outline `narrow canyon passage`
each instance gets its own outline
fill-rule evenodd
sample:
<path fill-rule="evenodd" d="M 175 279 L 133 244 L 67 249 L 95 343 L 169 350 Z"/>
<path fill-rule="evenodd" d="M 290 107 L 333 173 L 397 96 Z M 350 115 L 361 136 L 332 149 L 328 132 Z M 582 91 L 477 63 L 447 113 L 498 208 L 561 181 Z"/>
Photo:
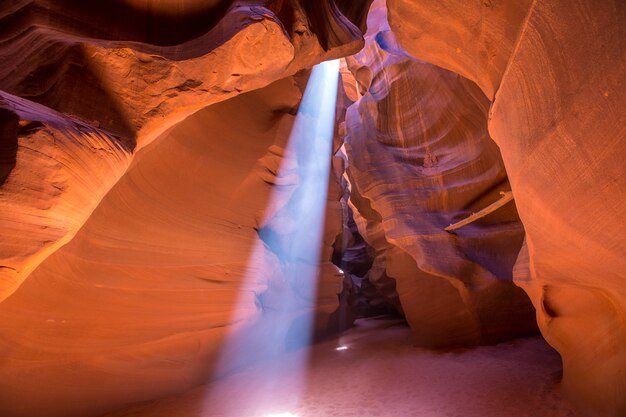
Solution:
<path fill-rule="evenodd" d="M 626 410 L 626 93 L 626 3 L 622 0 L 315 0 L 116 0 L 107 5 L 76 1 L 18 0 L 0 3 L 0 417 L 624 417 Z"/>

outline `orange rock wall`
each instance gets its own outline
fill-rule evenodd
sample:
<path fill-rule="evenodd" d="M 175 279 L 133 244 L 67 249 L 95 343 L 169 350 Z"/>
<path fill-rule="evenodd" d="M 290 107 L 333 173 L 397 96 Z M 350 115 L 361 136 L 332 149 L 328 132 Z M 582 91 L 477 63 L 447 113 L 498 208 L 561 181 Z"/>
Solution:
<path fill-rule="evenodd" d="M 564 364 L 563 387 L 594 416 L 620 416 L 626 414 L 626 247 L 625 199 L 626 179 L 623 167 L 626 131 L 624 76 L 625 72 L 626 4 L 622 1 L 487 1 L 481 2 L 388 0 L 390 25 L 405 50 L 416 57 L 455 71 L 477 82 L 493 101 L 489 115 L 489 132 L 500 147 L 519 213 L 526 232 L 526 242 L 516 265 L 515 280 L 530 296 L 537 310 L 537 320 L 544 337 L 561 353 Z M 494 58 L 488 53 L 494 47 Z"/>
<path fill-rule="evenodd" d="M 226 334 L 254 347 L 254 327 L 273 297 L 296 297 L 293 320 L 312 310 L 321 333 L 337 322 L 337 294 L 341 287 L 341 274 L 329 261 L 342 225 L 340 170 L 331 175 L 320 282 L 316 297 L 301 297 L 285 284 L 284 267 L 257 234 L 289 199 L 298 178 L 281 177 L 276 170 L 289 157 L 284 150 L 308 75 L 299 71 L 322 61 L 356 52 L 362 45 L 359 10 L 329 1 L 323 25 L 315 25 L 300 1 L 193 2 L 183 9 L 171 8 L 172 2 L 157 2 L 145 10 L 141 3 L 110 2 L 110 8 L 73 1 L 53 2 L 30 0 L 0 6 L 0 57 L 11 65 L 0 65 L 0 180 L 0 350 L 1 354 L 0 415 L 94 416 L 133 403 L 174 394 L 214 378 Z M 284 333 L 274 339 L 280 347 Z M 182 27 L 174 38 L 168 33 Z"/>
<path fill-rule="evenodd" d="M 380 269 L 380 281 L 394 280 L 403 310 L 419 345 L 434 347 L 462 346 L 496 342 L 513 336 L 532 333 L 535 329 L 532 306 L 525 294 L 512 283 L 512 268 L 522 243 L 524 232 L 514 205 L 510 203 L 487 217 L 452 234 L 443 231 L 446 226 L 498 200 L 500 191 L 508 191 L 509 185 L 497 145 L 490 139 L 487 130 L 488 101 L 474 83 L 453 73 L 408 57 L 399 47 L 386 22 L 385 3 L 376 1 L 369 14 L 365 49 L 346 61 L 364 92 L 364 96 L 348 109 L 346 119 L 346 145 L 352 202 L 359 214 L 359 230 L 368 243 L 378 250 L 373 268 Z"/>
<path fill-rule="evenodd" d="M 10 64 L 0 66 L 0 90 L 43 105 L 60 113 L 57 118 L 77 119 L 123 144 L 127 153 L 137 151 L 195 112 L 209 105 L 261 87 L 325 60 L 356 52 L 362 45 L 358 10 L 351 10 L 352 22 L 343 15 L 332 0 L 326 9 L 333 11 L 321 16 L 308 16 L 299 1 L 279 2 L 190 2 L 187 7 L 176 8 L 169 2 L 158 2 L 144 9 L 139 4 L 116 1 L 103 5 L 72 1 L 23 0 L 3 5 L 0 11 L 0 61 Z M 36 218 L 21 218 L 22 228 L 50 227 L 55 233 L 34 233 L 22 237 L 22 242 L 6 243 L 0 253 L 0 301 L 14 292 L 40 262 L 70 239 L 85 221 L 100 199 L 126 170 L 115 150 L 110 161 L 102 161 L 112 173 L 103 176 L 90 198 L 75 202 L 76 194 L 67 194 L 66 188 L 61 187 L 54 199 L 81 209 L 62 214 L 68 221 L 60 228 L 54 210 L 41 210 Z M 8 195 L 0 204 L 12 204 L 12 209 L 28 212 L 33 204 L 48 205 L 49 195 L 35 193 L 28 201 Z M 24 152 L 17 150 L 18 161 L 2 165 L 3 178 L 9 166 L 16 165 L 5 187 L 13 191 L 16 177 L 27 178 L 21 171 L 35 169 L 29 162 L 19 160 Z M 83 155 L 91 154 L 101 161 L 107 155 L 91 152 L 88 138 L 73 144 Z M 7 127 L 0 127 L 4 136 L 0 143 L 15 143 L 16 132 L 10 127 L 16 123 L 7 119 Z M 0 218 L 0 234 L 13 236 L 16 226 L 10 218 Z M 88 171 L 98 171 L 100 162 L 82 157 L 81 164 Z M 81 171 L 65 171 L 68 182 L 82 182 Z M 27 120 L 39 122 L 45 109 L 29 113 Z M 22 182 L 17 187 L 37 189 L 40 185 Z M 327 39 L 329 30 L 336 35 L 322 45 L 319 39 Z M 325 25 L 310 26 L 312 21 L 325 21 Z M 54 160 L 55 156 L 47 153 L 39 157 Z M 361 8 L 368 9 L 366 0 Z"/>
<path fill-rule="evenodd" d="M 0 304 L 0 350 L 3 354 L 0 409 L 5 416 L 75 416 L 98 415 L 131 403 L 175 394 L 214 377 L 226 337 L 254 347 L 253 337 L 270 337 L 253 330 L 276 297 L 300 297 L 286 282 L 286 265 L 260 240 L 257 230 L 272 219 L 289 200 L 299 178 L 286 171 L 277 175 L 277 167 L 298 164 L 284 152 L 302 90 L 291 76 L 267 87 L 209 107 L 197 113 L 139 152 L 125 175 L 114 185 L 72 240 L 43 261 L 16 293 Z M 336 309 L 342 275 L 328 260 L 322 263 L 319 290 L 314 299 L 299 298 L 300 311 L 314 309 L 319 328 L 326 330 Z M 337 193 L 329 195 L 324 254 L 329 261 L 334 238 L 341 233 L 342 215 Z M 276 334 L 273 344 L 283 344 Z M 220 373 L 230 369 L 220 365 Z M 281 231 L 287 238 L 290 230 Z"/>
<path fill-rule="evenodd" d="M 274 175 L 285 156 L 285 143 L 304 84 L 303 75 L 290 77 L 322 60 L 355 54 L 362 47 L 368 1 L 324 0 L 142 2 L 133 0 L 105 2 L 21 0 L 0 5 L 0 260 L 0 415 L 94 415 L 137 401 L 160 397 L 194 386 L 211 376 L 226 330 L 245 336 L 248 328 L 232 322 L 237 315 L 252 323 L 262 315 L 261 292 L 276 297 L 293 295 L 278 284 L 284 272 L 274 253 L 261 242 L 255 229 L 279 226 L 274 217 L 290 196 L 293 179 Z M 421 344 L 431 346 L 467 345 L 498 340 L 531 331 L 528 301 L 511 279 L 530 296 L 541 333 L 563 355 L 565 391 L 590 415 L 618 417 L 626 414 L 626 290 L 624 141 L 626 5 L 622 0 L 483 0 L 387 0 L 388 28 L 382 1 L 373 6 L 365 50 L 347 59 L 350 75 L 346 90 L 354 105 L 346 112 L 346 123 L 336 127 L 335 150 L 345 135 L 354 224 L 348 225 L 341 155 L 333 159 L 319 296 L 300 302 L 303 309 L 315 309 L 321 328 L 336 320 L 338 270 L 328 262 L 334 249 L 338 257 L 355 226 L 367 244 L 355 239 L 355 264 L 373 261 L 366 278 L 375 295 L 404 312 Z M 510 186 L 516 201 L 450 236 L 441 229 L 495 201 Z M 243 279 L 251 258 L 258 259 L 255 282 Z M 273 189 L 281 196 L 273 207 L 266 207 Z M 341 94 L 338 109 L 340 119 L 349 100 Z"/>

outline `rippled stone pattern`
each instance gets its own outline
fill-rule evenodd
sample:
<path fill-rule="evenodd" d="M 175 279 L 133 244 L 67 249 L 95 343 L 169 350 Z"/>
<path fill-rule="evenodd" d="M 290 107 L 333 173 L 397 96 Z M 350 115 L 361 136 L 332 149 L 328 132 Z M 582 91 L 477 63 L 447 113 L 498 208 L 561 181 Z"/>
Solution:
<path fill-rule="evenodd" d="M 308 14 L 301 1 L 159 1 L 155 2 L 125 1 L 97 2 L 25 0 L 0 5 L 0 58 L 10 64 L 0 66 L 0 350 L 1 354 L 0 415 L 97 416 L 121 406 L 177 393 L 212 378 L 225 334 L 249 342 L 260 335 L 249 330 L 275 299 L 299 295 L 284 285 L 284 267 L 257 234 L 288 200 L 298 179 L 277 172 L 280 165 L 294 163 L 284 151 L 307 77 L 306 69 L 321 61 L 353 53 L 361 47 L 367 1 L 351 5 L 328 0 L 323 17 Z M 342 223 L 340 174 L 334 174 L 329 199 L 319 289 L 314 299 L 299 299 L 301 309 L 313 309 L 321 333 L 336 324 L 341 275 L 329 260 Z M 276 195 L 274 206 L 267 206 L 271 193 Z"/>
<path fill-rule="evenodd" d="M 495 99 L 490 110 L 489 131 L 501 150 L 518 210 L 526 232 L 526 243 L 517 262 L 515 280 L 530 296 L 537 310 L 538 323 L 545 339 L 561 353 L 564 364 L 563 387 L 592 415 L 618 417 L 626 414 L 626 247 L 626 218 L 624 161 L 626 153 L 626 104 L 625 75 L 626 3 L 620 0 L 599 2 L 558 0 L 468 2 L 458 0 L 428 1 L 388 0 L 390 23 L 402 46 L 414 56 L 467 75 L 478 83 L 487 94 L 493 89 Z M 497 67 L 486 52 L 490 39 L 502 39 Z M 429 31 L 427 43 L 420 36 L 420 30 Z M 432 24 L 418 29 L 426 19 Z M 481 25 L 471 25 L 470 19 Z"/>
<path fill-rule="evenodd" d="M 103 196 L 124 173 L 129 161 L 118 163 L 157 138 L 177 123 L 206 106 L 264 86 L 324 60 L 340 57 L 357 51 L 361 46 L 367 0 L 351 6 L 326 0 L 322 9 L 309 10 L 299 1 L 160 1 L 148 3 L 134 0 L 102 2 L 20 0 L 3 3 L 0 9 L 0 61 L 8 64 L 0 66 L 0 91 L 41 105 L 22 104 L 33 109 L 25 121 L 39 121 L 49 109 L 55 110 L 58 118 L 68 117 L 67 125 L 76 119 L 120 143 L 124 151 L 110 151 L 111 162 L 104 161 L 108 154 L 92 152 L 88 135 L 74 135 L 74 146 L 82 158 L 74 161 L 100 180 L 88 184 L 92 192 L 89 199 L 73 200 L 77 196 L 60 187 L 55 200 L 80 209 L 64 212 L 62 220 L 53 210 L 40 210 L 37 218 L 21 217 L 22 230 L 46 227 L 57 229 L 55 233 L 24 233 L 20 242 L 4 242 L 0 251 L 0 301 L 14 292 L 41 260 L 71 239 Z M 6 178 L 2 202 L 18 212 L 30 212 L 30 205 L 48 206 L 51 196 L 45 193 L 33 194 L 29 200 L 14 196 L 15 186 L 36 189 L 38 184 L 22 182 L 38 168 L 22 157 L 25 153 L 16 146 L 15 120 L 0 116 L 0 178 Z M 0 234 L 12 237 L 16 227 L 11 219 L 1 218 Z M 69 181 L 82 182 L 83 173 L 69 168 L 66 173 Z M 45 146 L 41 158 L 55 159 Z M 13 185 L 19 175 L 21 183 Z"/>
<path fill-rule="evenodd" d="M 0 92 L 0 155 L 4 164 L 6 176 L 0 184 L 0 231 L 2 238 L 0 245 L 0 300 L 10 295 L 30 272 L 49 255 L 71 239 L 107 192 L 123 174 L 130 164 L 132 149 L 119 138 L 109 132 L 94 127 L 80 120 L 7 93 Z"/>
<path fill-rule="evenodd" d="M 348 109 L 346 119 L 346 148 L 349 162 L 348 172 L 352 189 L 351 201 L 360 214 L 359 229 L 363 236 L 378 252 L 372 268 L 379 271 L 381 285 L 390 286 L 389 280 L 394 280 L 403 310 L 420 346 L 443 347 L 497 342 L 517 335 L 531 333 L 536 329 L 532 306 L 526 295 L 512 283 L 512 270 L 525 233 L 512 203 L 470 225 L 458 230 L 456 236 L 443 230 L 446 226 L 498 200 L 500 191 L 508 190 L 509 185 L 497 145 L 490 139 L 487 130 L 487 113 L 489 101 L 474 83 L 455 74 L 409 57 L 397 44 L 387 25 L 384 2 L 375 2 L 370 13 L 365 50 L 346 60 L 365 92 L 363 97 Z"/>
<path fill-rule="evenodd" d="M 16 293 L 0 304 L 0 351 L 3 355 L 0 406 L 3 416 L 75 416 L 98 415 L 126 404 L 171 395 L 213 378 L 225 336 L 253 347 L 256 338 L 266 337 L 255 330 L 255 324 L 280 297 L 300 297 L 297 291 L 286 284 L 289 265 L 279 262 L 279 257 L 259 238 L 258 229 L 269 224 L 288 226 L 275 231 L 287 240 L 297 219 L 275 219 L 299 182 L 295 170 L 296 158 L 284 153 L 301 92 L 301 82 L 289 76 L 267 87 L 203 109 L 190 117 L 137 154 L 125 175 L 110 190 L 73 239 L 43 261 Z M 329 262 L 334 241 L 342 230 L 341 191 L 329 194 L 320 279 L 316 296 L 299 300 L 301 311 L 313 309 L 320 333 L 336 325 L 341 273 Z M 338 191 L 337 177 L 333 175 L 330 181 Z M 277 338 L 275 344 L 285 343 Z"/>

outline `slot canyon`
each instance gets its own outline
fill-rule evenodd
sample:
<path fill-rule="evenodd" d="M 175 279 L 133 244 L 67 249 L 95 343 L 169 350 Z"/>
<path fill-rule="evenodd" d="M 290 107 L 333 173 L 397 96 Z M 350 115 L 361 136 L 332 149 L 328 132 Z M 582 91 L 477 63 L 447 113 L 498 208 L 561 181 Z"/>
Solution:
<path fill-rule="evenodd" d="M 626 417 L 626 1 L 618 0 L 4 0 L 0 2 L 0 417 Z"/>

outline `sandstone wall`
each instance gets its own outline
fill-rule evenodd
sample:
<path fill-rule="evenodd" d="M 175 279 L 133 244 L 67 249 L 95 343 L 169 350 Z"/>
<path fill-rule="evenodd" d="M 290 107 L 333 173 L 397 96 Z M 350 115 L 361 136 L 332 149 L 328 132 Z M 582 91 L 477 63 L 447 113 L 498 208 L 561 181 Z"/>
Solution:
<path fill-rule="evenodd" d="M 158 2 L 147 8 L 139 2 L 87 3 L 76 1 L 21 0 L 4 4 L 0 10 L 0 60 L 5 63 L 0 68 L 0 89 L 6 97 L 19 96 L 29 113 L 17 112 L 4 98 L 0 106 L 15 115 L 0 118 L 2 161 L 2 178 L 8 176 L 3 187 L 7 193 L 0 201 L 4 214 L 13 210 L 28 212 L 32 205 L 47 206 L 49 202 L 81 208 L 60 215 L 65 223 L 60 227 L 58 210 L 39 210 L 37 218 L 20 218 L 20 227 L 26 229 L 49 228 L 50 232 L 25 234 L 15 242 L 5 241 L 0 254 L 0 301 L 13 293 L 40 262 L 72 238 L 107 191 L 123 174 L 128 164 L 117 162 L 150 143 L 180 121 L 206 106 L 264 86 L 322 61 L 356 52 L 362 45 L 361 29 L 364 25 L 360 10 L 368 7 L 367 0 L 346 10 L 355 23 L 349 20 L 332 0 L 326 2 L 324 15 L 317 16 L 318 10 L 307 12 L 299 1 L 184 2 L 184 7 L 174 7 L 171 2 Z M 65 145 L 71 138 L 60 135 L 60 148 L 73 147 L 81 154 L 80 163 L 87 170 L 103 177 L 91 185 L 93 192 L 89 198 L 80 200 L 64 186 L 59 186 L 54 199 L 47 193 L 32 192 L 28 200 L 15 193 L 16 187 L 37 190 L 43 186 L 28 175 L 37 169 L 32 160 L 22 159 L 21 137 L 32 133 L 15 130 L 16 119 L 47 123 L 48 108 L 56 111 L 56 119 L 69 119 L 58 123 L 72 124 L 75 119 L 106 136 L 108 141 L 119 142 L 124 150 L 108 152 L 92 152 L 88 134 L 73 134 L 75 144 Z M 11 218 L 1 218 L 0 234 L 12 237 L 16 227 Z M 68 184 L 82 181 L 81 172 L 60 168 Z M 42 146 L 40 157 L 55 163 L 57 156 L 51 148 Z M 107 165 L 106 172 L 101 170 L 100 164 Z"/>
<path fill-rule="evenodd" d="M 291 76 L 265 88 L 206 108 L 195 114 L 138 153 L 128 171 L 102 200 L 73 239 L 41 263 L 16 293 L 0 304 L 0 350 L 3 359 L 0 386 L 0 412 L 13 416 L 96 416 L 130 403 L 171 395 L 212 379 L 271 348 L 285 349 L 289 322 L 274 332 L 262 323 L 283 299 L 290 298 L 290 314 L 294 323 L 306 314 L 313 314 L 320 332 L 337 327 L 337 294 L 341 288 L 341 274 L 330 262 L 333 244 L 342 229 L 341 192 L 330 193 L 319 284 L 316 294 L 302 294 L 287 273 L 297 260 L 281 260 L 279 252 L 262 241 L 258 231 L 274 223 L 277 234 L 287 241 L 297 220 L 280 218 L 281 208 L 287 205 L 298 182 L 297 160 L 285 150 L 302 92 L 299 82 Z M 330 188 L 339 190 L 336 177 L 332 175 Z M 232 353 L 242 348 L 242 356 Z"/>
<path fill-rule="evenodd" d="M 0 235 L 0 350 L 1 354 L 0 415 L 94 416 L 125 405 L 178 393 L 229 370 L 221 365 L 226 338 L 263 347 L 265 336 L 284 349 L 285 333 L 265 335 L 256 328 L 279 297 L 294 297 L 292 321 L 311 311 L 321 332 L 336 326 L 341 274 L 329 261 L 342 225 L 340 172 L 331 176 L 320 285 L 315 296 L 301 297 L 285 276 L 285 266 L 258 235 L 288 201 L 299 178 L 279 173 L 278 166 L 297 163 L 284 151 L 308 75 L 300 71 L 321 61 L 356 52 L 362 46 L 363 10 L 368 2 L 350 6 L 329 1 L 320 21 L 298 1 L 188 2 L 180 9 L 171 2 L 156 2 L 148 9 L 143 2 L 111 2 L 103 5 L 72 1 L 24 0 L 0 7 L 0 55 L 7 64 L 0 67 Z"/>
<path fill-rule="evenodd" d="M 624 239 L 626 232 L 624 194 L 626 187 L 623 164 L 626 153 L 626 129 L 624 77 L 625 72 L 626 4 L 621 0 L 598 2 L 585 0 L 567 1 L 426 1 L 388 0 L 390 25 L 405 50 L 415 57 L 455 71 L 475 81 L 493 101 L 489 115 L 489 132 L 500 148 L 520 216 L 526 232 L 526 242 L 516 265 L 515 281 L 529 294 L 537 311 L 537 320 L 545 339 L 561 353 L 564 364 L 563 387 L 593 415 L 620 416 L 626 414 L 626 262 Z"/>
<path fill-rule="evenodd" d="M 409 57 L 398 45 L 386 22 L 385 2 L 375 2 L 369 16 L 365 49 L 346 60 L 365 95 L 348 109 L 346 120 L 346 145 L 352 202 L 359 213 L 359 231 L 378 253 L 372 269 L 380 269 L 381 280 L 393 280 L 405 314 L 419 345 L 435 347 L 463 346 L 495 342 L 534 331 L 533 309 L 526 295 L 512 284 L 512 268 L 522 243 L 524 232 L 512 202 L 477 222 L 458 230 L 456 236 L 443 231 L 446 226 L 498 200 L 500 191 L 509 190 L 509 185 L 498 147 L 489 137 L 487 130 L 488 100 L 472 82 L 455 74 Z"/>

